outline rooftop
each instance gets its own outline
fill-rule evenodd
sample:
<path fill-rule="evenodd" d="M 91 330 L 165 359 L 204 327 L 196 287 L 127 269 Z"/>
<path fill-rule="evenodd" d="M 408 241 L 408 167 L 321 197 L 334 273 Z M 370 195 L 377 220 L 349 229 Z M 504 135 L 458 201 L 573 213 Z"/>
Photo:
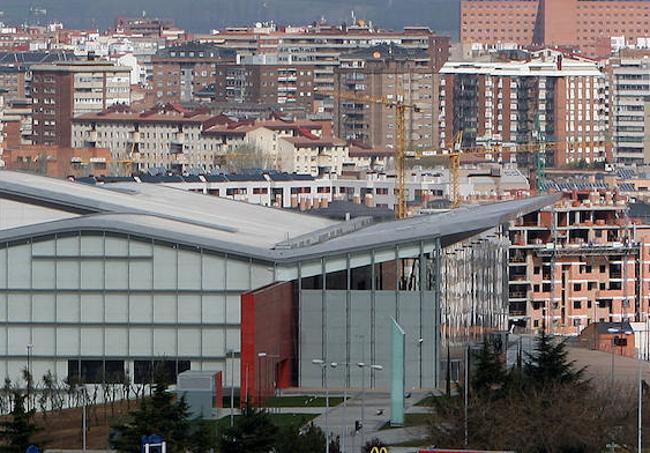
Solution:
<path fill-rule="evenodd" d="M 348 222 L 338 222 L 300 213 L 198 194 L 179 189 L 150 184 L 124 183 L 96 186 L 8 171 L 0 171 L 0 196 L 16 201 L 74 213 L 76 216 L 60 220 L 46 221 L 0 230 L 0 241 L 10 241 L 67 232 L 91 231 L 107 231 L 178 243 L 245 257 L 265 262 L 290 263 L 305 259 L 318 259 L 327 255 L 339 255 L 402 244 L 412 244 L 438 236 L 448 245 L 555 202 L 560 195 L 553 195 L 458 209 L 447 213 L 369 225 L 363 218 Z"/>

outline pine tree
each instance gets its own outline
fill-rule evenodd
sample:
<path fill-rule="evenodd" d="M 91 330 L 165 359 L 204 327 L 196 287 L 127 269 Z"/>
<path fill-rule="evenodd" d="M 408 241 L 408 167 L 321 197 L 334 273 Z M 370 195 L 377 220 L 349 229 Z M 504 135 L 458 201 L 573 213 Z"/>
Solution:
<path fill-rule="evenodd" d="M 484 339 L 481 349 L 475 356 L 475 363 L 471 381 L 471 390 L 481 395 L 485 395 L 505 387 L 508 377 L 505 365 L 500 355 L 496 352 L 487 339 Z"/>
<path fill-rule="evenodd" d="M 574 367 L 574 362 L 568 360 L 568 354 L 565 341 L 558 341 L 542 330 L 538 335 L 536 339 L 536 346 L 534 352 L 527 354 L 527 359 L 524 365 L 524 375 L 528 383 L 533 386 L 542 387 L 555 384 L 582 384 L 585 368 L 577 370 Z"/>
<path fill-rule="evenodd" d="M 277 428 L 272 422 L 268 414 L 262 410 L 258 410 L 251 406 L 246 406 L 243 410 L 241 416 L 237 418 L 234 426 L 227 429 L 221 436 L 220 441 L 221 453 L 267 453 L 272 449 L 274 444 Z"/>
<path fill-rule="evenodd" d="M 19 391 L 15 391 L 13 394 L 14 405 L 10 415 L 10 420 L 0 422 L 0 438 L 4 445 L 0 446 L 0 452 L 11 453 L 24 453 L 32 443 L 31 438 L 40 430 L 32 421 L 35 410 L 25 411 L 25 398 Z"/>
<path fill-rule="evenodd" d="M 141 436 L 156 434 L 160 435 L 167 444 L 167 451 L 171 453 L 184 452 L 189 448 L 191 430 L 188 407 L 183 397 L 175 401 L 175 396 L 167 391 L 167 386 L 163 384 L 156 384 L 153 394 L 150 398 L 144 399 L 139 409 L 131 413 L 125 423 L 113 426 L 113 431 L 111 435 L 111 446 L 118 451 L 136 453 L 140 451 Z"/>

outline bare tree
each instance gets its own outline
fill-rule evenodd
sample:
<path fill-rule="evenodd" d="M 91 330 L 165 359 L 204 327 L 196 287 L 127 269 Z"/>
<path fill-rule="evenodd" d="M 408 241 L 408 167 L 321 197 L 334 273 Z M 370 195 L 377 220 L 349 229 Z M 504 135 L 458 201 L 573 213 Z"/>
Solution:
<path fill-rule="evenodd" d="M 278 170 L 277 155 L 268 153 L 251 144 L 246 143 L 236 147 L 233 151 L 227 152 L 217 163 L 225 171 L 229 173 L 240 173 L 246 170 L 256 169 L 269 170 Z"/>

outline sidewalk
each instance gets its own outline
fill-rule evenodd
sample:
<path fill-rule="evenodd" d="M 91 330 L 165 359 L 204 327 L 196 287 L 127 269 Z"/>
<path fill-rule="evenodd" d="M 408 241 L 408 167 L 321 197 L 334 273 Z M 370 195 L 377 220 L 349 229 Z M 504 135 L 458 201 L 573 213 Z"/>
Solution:
<path fill-rule="evenodd" d="M 333 437 L 340 436 L 343 453 L 357 453 L 366 441 L 376 437 L 387 443 L 400 443 L 416 439 L 426 438 L 426 428 L 416 427 L 399 428 L 380 431 L 381 427 L 385 425 L 390 419 L 390 393 L 376 391 L 366 392 L 364 398 L 361 398 L 361 392 L 355 389 L 349 394 L 350 398 L 346 403 L 330 409 L 327 415 L 323 414 L 314 419 L 314 423 L 325 431 L 332 433 Z M 429 394 L 423 390 L 421 391 L 412 391 L 410 398 L 406 399 L 406 413 L 421 413 L 426 412 L 427 408 L 420 408 L 413 405 Z M 354 431 L 355 421 L 361 422 L 363 418 L 364 428 L 359 432 Z M 415 451 L 415 449 L 408 449 L 404 451 Z"/>

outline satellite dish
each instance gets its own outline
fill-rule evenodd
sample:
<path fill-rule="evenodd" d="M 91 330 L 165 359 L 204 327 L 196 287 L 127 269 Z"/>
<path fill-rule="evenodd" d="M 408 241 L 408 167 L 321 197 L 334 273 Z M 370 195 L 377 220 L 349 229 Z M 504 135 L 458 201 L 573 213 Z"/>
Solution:
<path fill-rule="evenodd" d="M 381 57 L 381 53 L 378 51 L 374 51 L 372 55 L 374 59 L 380 59 Z"/>

